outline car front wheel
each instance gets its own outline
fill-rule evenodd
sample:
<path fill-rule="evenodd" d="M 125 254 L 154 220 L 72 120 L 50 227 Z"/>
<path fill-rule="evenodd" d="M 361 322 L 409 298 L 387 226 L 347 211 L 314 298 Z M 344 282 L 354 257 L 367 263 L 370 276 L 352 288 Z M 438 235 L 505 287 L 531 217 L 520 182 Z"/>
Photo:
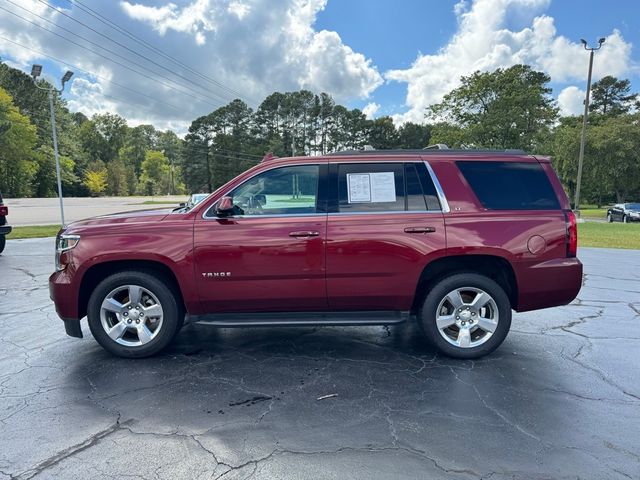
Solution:
<path fill-rule="evenodd" d="M 613 218 L 610 212 L 609 214 L 608 212 L 607 217 L 607 221 L 608 223 L 612 223 L 613 222 Z"/>
<path fill-rule="evenodd" d="M 2 253 L 5 248 L 6 243 L 6 239 L 4 235 L 0 235 L 0 253 Z"/>
<path fill-rule="evenodd" d="M 436 284 L 427 295 L 418 318 L 420 327 L 430 342 L 444 354 L 456 358 L 467 359 L 478 358 L 494 351 L 504 340 L 510 328 L 511 320 L 511 307 L 509 299 L 502 287 L 488 277 L 473 273 L 461 273 L 445 277 Z"/>
<path fill-rule="evenodd" d="M 94 337 L 103 348 L 117 356 L 131 358 L 139 358 L 151 356 L 161 351 L 172 341 L 181 325 L 180 316 L 184 314 L 176 294 L 162 281 L 153 275 L 144 272 L 130 271 L 117 273 L 106 278 L 96 287 L 89 300 L 87 315 L 89 326 Z"/>
<path fill-rule="evenodd" d="M 628 217 L 629 216 L 625 215 L 623 217 L 623 222 L 625 223 L 629 223 Z"/>

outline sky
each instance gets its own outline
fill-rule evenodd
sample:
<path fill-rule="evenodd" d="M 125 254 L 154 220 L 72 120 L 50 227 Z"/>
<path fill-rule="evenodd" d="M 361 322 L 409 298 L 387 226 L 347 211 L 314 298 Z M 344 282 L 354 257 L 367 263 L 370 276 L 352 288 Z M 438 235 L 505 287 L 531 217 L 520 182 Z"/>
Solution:
<path fill-rule="evenodd" d="M 90 115 L 107 112 L 122 114 L 131 126 L 147 123 L 184 134 L 191 121 L 239 97 L 254 108 L 271 92 L 302 89 L 329 93 L 340 103 L 363 110 L 370 119 L 389 114 L 398 125 L 407 121 L 424 122 L 425 110 L 458 85 L 461 76 L 524 62 L 548 74 L 562 114 L 580 114 L 585 91 L 589 55 L 579 43 L 582 37 L 595 46 L 599 37 L 607 39 L 594 59 L 594 81 L 607 74 L 631 80 L 634 91 L 640 91 L 640 51 L 634 45 L 640 44 L 640 0 L 459 0 L 113 0 L 0 0 L 0 56 L 5 63 L 29 73 L 32 63 L 43 64 L 43 75 L 56 84 L 67 69 L 75 71 L 63 94 L 71 110 Z"/>

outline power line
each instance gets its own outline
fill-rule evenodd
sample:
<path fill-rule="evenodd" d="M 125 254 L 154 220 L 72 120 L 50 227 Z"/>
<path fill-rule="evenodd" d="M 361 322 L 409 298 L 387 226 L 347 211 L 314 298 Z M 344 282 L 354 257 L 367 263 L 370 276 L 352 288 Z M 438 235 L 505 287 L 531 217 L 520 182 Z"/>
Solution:
<path fill-rule="evenodd" d="M 60 14 L 79 24 L 115 44 L 141 58 L 192 84 L 202 89 L 206 88 L 191 79 L 180 74 L 161 64 L 160 64 L 123 44 L 117 41 L 79 20 L 50 4 L 44 0 L 37 0 L 41 3 Z"/>
<path fill-rule="evenodd" d="M 101 76 L 84 69 L 78 66 L 31 48 L 20 43 L 0 35 L 0 39 L 7 41 L 32 52 L 55 61 L 63 65 L 66 65 L 80 71 L 99 79 L 130 91 L 134 93 L 148 98 L 155 102 L 158 102 L 164 104 L 182 112 L 184 112 L 184 107 L 179 107 L 170 103 L 160 100 L 114 81 Z M 127 102 L 130 100 L 119 99 Z"/>
<path fill-rule="evenodd" d="M 0 10 L 3 10 L 15 16 L 21 20 L 59 37 L 70 43 L 101 57 L 111 62 L 137 74 L 146 79 L 150 79 L 148 73 L 143 72 L 117 61 L 110 57 L 100 53 L 74 41 L 54 31 L 47 28 L 3 7 L 0 6 Z M 180 84 L 156 71 L 150 70 L 155 74 L 169 81 L 171 84 L 156 79 L 152 80 L 174 90 L 189 96 L 197 100 L 209 99 L 219 104 L 220 99 L 204 95 Z M 131 60 L 88 39 L 50 21 L 16 4 L 10 0 L 6 1 L 49 23 L 85 41 L 126 61 L 131 63 Z"/>
<path fill-rule="evenodd" d="M 68 3 L 78 8 L 107 26 L 123 34 L 157 54 L 181 66 L 196 75 L 215 85 L 220 87 L 241 98 L 244 98 L 243 94 L 225 85 L 217 80 L 198 71 L 172 56 L 164 52 L 150 43 L 112 21 L 78 0 L 64 0 Z M 245 98 L 254 102 L 255 99 L 249 98 Z"/>

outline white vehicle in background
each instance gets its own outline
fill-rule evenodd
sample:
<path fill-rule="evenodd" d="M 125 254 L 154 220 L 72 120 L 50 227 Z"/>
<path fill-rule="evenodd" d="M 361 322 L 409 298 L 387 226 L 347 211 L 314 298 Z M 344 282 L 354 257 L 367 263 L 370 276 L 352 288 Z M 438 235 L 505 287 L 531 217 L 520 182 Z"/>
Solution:
<path fill-rule="evenodd" d="M 191 208 L 199 203 L 209 196 L 209 193 L 196 193 L 191 195 L 187 203 L 186 204 L 187 207 Z"/>
<path fill-rule="evenodd" d="M 187 202 L 181 202 L 178 207 L 173 210 L 175 212 L 181 212 L 188 211 L 196 205 L 201 202 L 210 195 L 207 193 L 195 193 L 190 196 Z"/>

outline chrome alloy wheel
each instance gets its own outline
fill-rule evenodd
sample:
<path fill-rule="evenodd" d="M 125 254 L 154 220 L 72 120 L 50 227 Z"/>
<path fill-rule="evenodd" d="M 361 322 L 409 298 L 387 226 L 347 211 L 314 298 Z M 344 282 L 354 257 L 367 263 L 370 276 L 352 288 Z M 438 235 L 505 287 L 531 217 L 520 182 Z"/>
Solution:
<path fill-rule="evenodd" d="M 106 296 L 101 305 L 100 310 L 101 325 L 110 338 L 118 344 L 129 347 L 135 347 L 145 345 L 156 337 L 162 328 L 163 320 L 163 309 L 158 299 L 152 292 L 145 288 L 137 285 L 122 285 L 113 290 Z"/>
<path fill-rule="evenodd" d="M 452 345 L 462 348 L 472 348 L 484 344 L 493 334 L 498 326 L 499 316 L 497 305 L 495 301 L 486 291 L 473 287 L 462 287 L 449 292 L 440 302 L 437 308 L 436 319 L 438 331 L 443 338 Z"/>

